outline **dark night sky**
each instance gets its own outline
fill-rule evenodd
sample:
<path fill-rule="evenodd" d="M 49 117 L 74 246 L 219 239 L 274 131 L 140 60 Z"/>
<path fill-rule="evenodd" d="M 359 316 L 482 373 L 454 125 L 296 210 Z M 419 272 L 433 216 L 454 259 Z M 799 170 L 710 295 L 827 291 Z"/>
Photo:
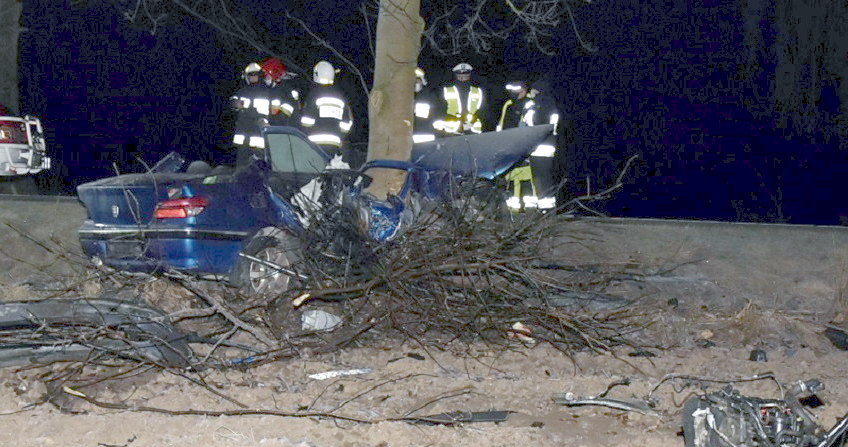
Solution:
<path fill-rule="evenodd" d="M 564 166 L 576 189 L 584 188 L 587 176 L 595 187 L 611 181 L 630 154 L 642 157 L 626 178 L 626 188 L 602 208 L 614 216 L 626 216 L 836 224 L 848 210 L 840 182 L 848 172 L 840 142 L 826 123 L 814 135 L 778 128 L 768 95 L 776 65 L 767 51 L 752 52 L 742 44 L 744 23 L 736 1 L 692 0 L 615 2 L 606 0 L 579 9 L 580 27 L 600 49 L 592 55 L 579 50 L 569 24 L 556 31 L 551 41 L 558 55 L 545 57 L 529 50 L 518 35 L 485 57 L 470 57 L 491 90 L 489 108 L 500 110 L 501 84 L 515 73 L 547 76 L 555 86 L 557 100 L 573 123 L 573 143 L 567 147 L 568 161 Z M 25 1 L 21 45 L 21 110 L 41 116 L 48 130 L 48 145 L 68 191 L 77 183 L 112 174 L 112 161 L 125 171 L 142 168 L 132 160 L 138 155 L 150 164 L 174 148 L 188 157 L 221 161 L 224 138 L 218 123 L 229 92 L 237 87 L 236 75 L 248 61 L 232 61 L 232 54 L 221 49 L 212 30 L 189 19 L 170 24 L 155 35 L 130 26 L 108 6 L 98 5 L 85 10 L 71 7 L 57 8 L 55 1 Z M 317 8 L 309 2 L 289 2 L 289 7 L 358 64 L 369 65 L 364 29 L 349 2 L 329 1 Z M 425 51 L 421 62 L 433 79 L 446 75 L 458 58 L 440 59 Z M 835 85 L 823 81 L 819 110 L 829 118 L 840 109 Z M 343 74 L 340 80 L 356 105 L 355 114 L 364 118 L 365 96 L 351 75 Z M 306 68 L 328 53 L 313 47 L 290 52 Z M 268 15 L 266 24 L 274 32 L 295 34 L 299 31 Z M 764 39 L 774 39 L 775 24 L 762 22 Z M 753 76 L 741 76 L 740 71 L 751 59 L 756 62 Z M 363 140 L 365 126 L 362 119 L 355 138 Z"/>

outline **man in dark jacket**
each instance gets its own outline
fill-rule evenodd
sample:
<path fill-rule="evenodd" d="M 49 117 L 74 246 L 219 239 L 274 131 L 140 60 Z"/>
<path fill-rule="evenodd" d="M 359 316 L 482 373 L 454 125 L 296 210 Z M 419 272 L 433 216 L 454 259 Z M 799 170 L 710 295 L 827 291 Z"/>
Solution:
<path fill-rule="evenodd" d="M 261 65 L 264 75 L 265 85 L 271 90 L 270 95 L 270 107 L 269 124 L 274 125 L 295 125 L 292 118 L 300 109 L 300 91 L 288 80 L 293 77 L 288 71 L 286 66 L 278 59 L 273 57 L 265 60 Z"/>
<path fill-rule="evenodd" d="M 509 98 L 502 107 L 501 113 L 496 129 L 498 131 L 518 127 L 534 125 L 535 101 L 528 96 L 529 91 L 528 84 L 522 80 L 508 82 L 505 87 L 508 92 Z M 511 170 L 505 177 L 511 184 L 512 194 L 507 200 L 507 205 L 511 211 L 520 211 L 525 209 L 538 207 L 538 196 L 532 168 L 529 161 L 525 161 Z"/>
<path fill-rule="evenodd" d="M 255 62 L 248 65 L 244 70 L 243 77 L 245 84 L 230 98 L 233 106 L 237 111 L 236 126 L 233 138 L 233 143 L 237 149 L 237 165 L 243 165 L 248 162 L 253 151 L 264 148 L 264 140 L 261 134 L 261 127 L 267 124 L 267 120 L 270 113 L 270 89 L 259 80 L 262 73 L 261 66 Z"/>
<path fill-rule="evenodd" d="M 480 117 L 484 101 L 484 94 L 482 88 L 471 80 L 473 68 L 470 64 L 463 62 L 453 68 L 454 78 L 453 82 L 443 87 L 441 94 L 445 109 L 444 118 L 436 121 L 436 128 L 447 135 L 476 134 L 481 133 L 483 129 L 483 124 Z"/>
<path fill-rule="evenodd" d="M 353 154 L 347 144 L 347 137 L 353 125 L 353 120 L 350 105 L 345 94 L 334 83 L 336 71 L 330 63 L 325 61 L 319 61 L 313 69 L 313 79 L 314 83 L 303 103 L 303 109 L 300 119 L 300 123 L 310 140 L 321 146 L 331 155 L 341 155 L 343 160 L 353 167 L 356 163 L 352 158 Z"/>
<path fill-rule="evenodd" d="M 496 127 L 496 131 L 522 126 L 534 125 L 535 101 L 528 97 L 529 89 L 526 81 L 513 81 L 506 84 L 505 88 L 508 91 L 509 99 L 503 104 L 499 121 Z"/>
<path fill-rule="evenodd" d="M 440 103 L 437 97 L 433 91 L 427 87 L 427 83 L 424 70 L 420 68 L 416 68 L 416 77 L 414 107 L 413 143 L 419 143 L 435 140 L 435 132 L 434 123 L 437 118 L 436 114 L 439 113 L 439 107 Z"/>
<path fill-rule="evenodd" d="M 533 118 L 534 124 L 554 124 L 554 132 L 538 145 L 530 157 L 530 162 L 533 172 L 534 181 L 539 192 L 538 208 L 542 210 L 549 210 L 556 207 L 556 199 L 558 186 L 555 182 L 554 173 L 554 158 L 556 153 L 558 125 L 561 117 L 558 107 L 552 95 L 550 85 L 543 79 L 533 84 L 530 94 L 536 104 L 536 110 Z"/>

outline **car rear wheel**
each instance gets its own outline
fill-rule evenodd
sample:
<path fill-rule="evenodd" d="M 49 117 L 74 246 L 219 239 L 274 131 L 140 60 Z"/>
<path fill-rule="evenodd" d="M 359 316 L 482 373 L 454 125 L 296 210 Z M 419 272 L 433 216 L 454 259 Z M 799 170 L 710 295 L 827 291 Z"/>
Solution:
<path fill-rule="evenodd" d="M 242 293 L 253 296 L 266 296 L 279 295 L 292 287 L 298 281 L 292 269 L 299 258 L 298 254 L 299 247 L 294 237 L 280 230 L 275 230 L 271 233 L 265 232 L 254 237 L 240 254 L 234 277 L 234 281 Z"/>

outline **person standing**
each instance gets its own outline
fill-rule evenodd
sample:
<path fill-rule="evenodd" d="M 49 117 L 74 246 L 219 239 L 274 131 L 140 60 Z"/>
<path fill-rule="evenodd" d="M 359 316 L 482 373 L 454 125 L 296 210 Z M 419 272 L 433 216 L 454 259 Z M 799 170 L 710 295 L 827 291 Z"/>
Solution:
<path fill-rule="evenodd" d="M 479 115 L 484 101 L 483 89 L 471 81 L 473 68 L 469 63 L 462 62 L 453 67 L 454 82 L 442 87 L 442 99 L 445 104 L 445 114 L 444 118 L 436 122 L 437 129 L 448 135 L 477 134 L 482 132 L 483 126 Z"/>
<path fill-rule="evenodd" d="M 529 90 L 527 82 L 522 80 L 510 81 L 505 85 L 509 98 L 504 103 L 502 107 L 496 130 L 500 131 L 513 128 L 533 125 L 536 109 L 536 102 L 528 96 Z M 526 209 L 537 208 L 538 200 L 537 187 L 530 161 L 526 160 L 515 167 L 504 176 L 509 183 L 513 193 L 506 201 L 508 208 L 515 213 Z"/>
<path fill-rule="evenodd" d="M 424 71 L 420 67 L 415 69 L 416 79 L 415 88 L 414 111 L 413 143 L 420 143 L 434 140 L 436 136 L 434 127 L 435 117 L 438 107 L 438 99 L 431 89 L 427 88 L 427 82 Z"/>
<path fill-rule="evenodd" d="M 554 124 L 554 131 L 543 142 L 538 145 L 530 155 L 530 164 L 532 168 L 534 181 L 539 192 L 538 206 L 539 210 L 548 210 L 556 208 L 556 201 L 558 186 L 555 181 L 554 174 L 554 159 L 557 148 L 557 134 L 561 115 L 558 107 L 553 97 L 549 83 L 544 80 L 539 80 L 532 85 L 529 95 L 536 103 L 536 110 L 533 118 L 534 124 Z"/>
<path fill-rule="evenodd" d="M 274 125 L 294 125 L 292 118 L 300 109 L 300 91 L 288 80 L 292 77 L 285 66 L 279 59 L 271 57 L 265 60 L 261 65 L 264 75 L 264 80 L 267 87 L 271 90 L 270 95 L 270 107 L 269 124 Z"/>
<path fill-rule="evenodd" d="M 254 150 L 263 149 L 265 145 L 261 132 L 261 127 L 267 124 L 267 119 L 270 113 L 270 91 L 260 80 L 262 69 L 258 63 L 253 62 L 244 69 L 243 76 L 245 84 L 230 98 L 233 106 L 237 110 L 236 126 L 233 138 L 233 143 L 237 149 L 237 165 L 241 166 L 248 162 Z"/>
<path fill-rule="evenodd" d="M 522 126 L 529 126 L 534 124 L 533 120 L 535 112 L 535 101 L 528 96 L 529 90 L 527 83 L 522 80 L 509 82 L 505 85 L 509 98 L 504 103 L 501 110 L 501 114 L 496 129 L 497 131 Z"/>
<path fill-rule="evenodd" d="M 343 91 L 334 85 L 336 70 L 328 61 L 320 61 L 313 68 L 313 85 L 304 101 L 300 122 L 310 140 L 321 146 L 331 155 L 341 155 L 343 160 L 353 167 L 357 164 L 352 159 L 353 154 L 347 143 L 347 137 L 353 125 L 353 119 L 351 109 L 346 96 Z"/>

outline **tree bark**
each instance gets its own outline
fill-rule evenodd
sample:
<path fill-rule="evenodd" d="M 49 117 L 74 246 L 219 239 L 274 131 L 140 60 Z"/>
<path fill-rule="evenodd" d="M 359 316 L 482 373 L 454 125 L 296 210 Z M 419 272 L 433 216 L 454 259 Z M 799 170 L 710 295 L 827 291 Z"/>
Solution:
<path fill-rule="evenodd" d="M 369 97 L 369 133 L 368 160 L 381 159 L 408 161 L 411 155 L 415 74 L 424 22 L 420 15 L 420 0 L 381 0 L 376 33 L 374 84 Z M 384 199 L 390 194 L 396 194 L 403 185 L 405 174 L 394 170 L 380 170 L 373 173 L 374 179 L 367 191 L 380 199 Z"/>
<path fill-rule="evenodd" d="M 0 0 L 0 48 L 0 103 L 6 106 L 14 113 L 19 112 L 18 51 L 20 28 L 20 19 L 22 11 L 22 4 L 20 0 Z"/>

